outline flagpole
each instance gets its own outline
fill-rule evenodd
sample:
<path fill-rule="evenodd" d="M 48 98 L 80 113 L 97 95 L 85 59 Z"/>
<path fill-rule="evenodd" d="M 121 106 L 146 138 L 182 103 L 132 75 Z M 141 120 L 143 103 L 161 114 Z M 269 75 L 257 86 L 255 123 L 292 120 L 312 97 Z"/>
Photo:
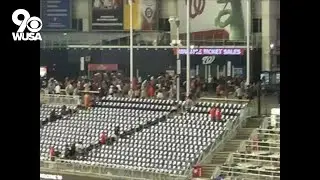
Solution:
<path fill-rule="evenodd" d="M 246 25 L 246 58 L 247 62 L 246 67 L 246 84 L 249 85 L 250 83 L 250 62 L 251 64 L 250 57 L 250 43 L 251 27 L 251 0 L 247 0 L 247 8 Z"/>
<path fill-rule="evenodd" d="M 186 95 L 189 96 L 190 94 L 190 68 L 191 70 L 190 65 L 190 9 L 189 11 L 190 4 L 190 0 L 187 0 L 186 9 L 187 13 L 186 14 L 187 22 L 186 20 L 187 24 L 187 32 L 186 30 L 187 36 L 187 46 L 186 63 Z"/>
<path fill-rule="evenodd" d="M 131 81 L 130 86 L 132 90 L 133 88 L 133 70 L 134 72 L 133 67 L 133 4 L 132 0 L 129 0 L 130 12 L 130 83 Z"/>

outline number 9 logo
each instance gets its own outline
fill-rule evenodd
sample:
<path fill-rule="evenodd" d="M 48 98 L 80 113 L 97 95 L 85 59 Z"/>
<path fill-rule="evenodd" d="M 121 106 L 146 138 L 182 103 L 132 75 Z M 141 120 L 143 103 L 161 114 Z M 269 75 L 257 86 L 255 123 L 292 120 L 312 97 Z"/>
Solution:
<path fill-rule="evenodd" d="M 26 27 L 30 32 L 36 33 L 40 31 L 42 27 L 42 22 L 40 18 L 33 16 L 34 17 L 30 17 L 30 15 L 28 11 L 24 9 L 19 9 L 15 11 L 14 12 L 12 15 L 12 19 L 13 23 L 20 27 L 19 28 L 19 29 L 16 31 L 21 33 L 25 31 Z M 23 15 L 23 19 L 21 20 L 17 17 L 19 17 L 19 15 Z"/>

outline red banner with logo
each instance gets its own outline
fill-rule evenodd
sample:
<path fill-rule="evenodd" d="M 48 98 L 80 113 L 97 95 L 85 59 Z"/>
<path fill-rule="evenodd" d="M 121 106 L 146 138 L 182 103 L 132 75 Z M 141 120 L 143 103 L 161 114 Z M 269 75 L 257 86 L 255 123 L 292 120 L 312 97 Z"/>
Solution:
<path fill-rule="evenodd" d="M 118 69 L 118 64 L 88 64 L 88 70 L 91 71 L 117 71 Z"/>

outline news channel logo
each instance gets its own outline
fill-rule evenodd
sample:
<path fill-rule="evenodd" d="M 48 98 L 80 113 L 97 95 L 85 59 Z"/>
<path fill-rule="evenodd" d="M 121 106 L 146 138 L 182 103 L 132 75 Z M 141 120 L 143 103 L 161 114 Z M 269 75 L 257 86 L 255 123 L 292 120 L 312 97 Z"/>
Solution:
<path fill-rule="evenodd" d="M 41 30 L 43 23 L 42 25 L 42 21 L 39 17 L 33 16 L 31 17 L 29 12 L 27 10 L 23 9 L 18 9 L 14 11 L 12 15 L 12 19 L 13 23 L 19 27 L 17 31 L 18 32 L 12 32 L 13 40 L 16 41 L 38 41 L 38 40 L 42 41 L 42 38 L 40 33 L 38 32 Z M 30 32 L 25 32 L 26 30 L 26 29 Z"/>

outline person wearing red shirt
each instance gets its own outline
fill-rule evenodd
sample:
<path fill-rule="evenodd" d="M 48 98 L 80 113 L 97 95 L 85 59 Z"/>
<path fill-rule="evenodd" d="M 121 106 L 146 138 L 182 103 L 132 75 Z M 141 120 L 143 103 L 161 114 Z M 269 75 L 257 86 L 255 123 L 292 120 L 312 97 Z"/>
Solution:
<path fill-rule="evenodd" d="M 151 85 L 149 85 L 148 90 L 148 96 L 150 97 L 154 97 L 155 91 L 153 86 Z"/>
<path fill-rule="evenodd" d="M 216 108 L 214 107 L 212 107 L 209 112 L 211 119 L 213 122 L 215 120 L 216 110 Z"/>
<path fill-rule="evenodd" d="M 106 138 L 107 140 L 105 133 L 106 132 L 102 132 L 100 136 L 100 138 L 99 143 L 102 144 L 106 144 Z"/>
<path fill-rule="evenodd" d="M 222 117 L 221 111 L 218 107 L 215 111 L 215 119 L 219 121 L 223 118 Z"/>
<path fill-rule="evenodd" d="M 131 83 L 132 83 L 132 89 L 134 90 L 138 89 L 137 88 L 138 81 L 137 78 L 134 77 Z"/>
<path fill-rule="evenodd" d="M 51 161 L 54 161 L 55 159 L 55 152 L 54 147 L 50 147 L 49 152 L 49 156 Z"/>

